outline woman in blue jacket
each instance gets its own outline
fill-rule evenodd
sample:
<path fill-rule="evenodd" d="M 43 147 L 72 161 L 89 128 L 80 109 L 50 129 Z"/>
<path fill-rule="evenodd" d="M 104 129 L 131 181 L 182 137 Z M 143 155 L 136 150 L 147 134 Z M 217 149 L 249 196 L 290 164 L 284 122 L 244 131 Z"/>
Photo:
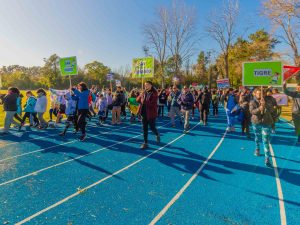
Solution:
<path fill-rule="evenodd" d="M 26 118 L 30 119 L 30 116 L 32 116 L 35 124 L 34 125 L 36 128 L 39 124 L 39 121 L 37 117 L 37 114 L 34 109 L 35 109 L 36 101 L 37 101 L 35 97 L 31 91 L 27 91 L 26 93 L 27 99 L 26 103 L 24 107 L 24 111 L 25 113 L 22 119 L 21 125 L 20 125 L 19 129 L 20 131 L 23 125 L 24 127 L 24 125 Z"/>
<path fill-rule="evenodd" d="M 90 92 L 87 87 L 87 86 L 84 82 L 80 82 L 77 87 L 77 89 L 73 88 L 71 89 L 73 92 L 75 96 L 78 100 L 78 114 L 77 129 L 80 129 L 82 133 L 81 137 L 80 138 L 79 137 L 80 141 L 84 141 L 86 137 L 86 119 L 87 115 L 89 112 L 89 104 L 88 100 Z"/>

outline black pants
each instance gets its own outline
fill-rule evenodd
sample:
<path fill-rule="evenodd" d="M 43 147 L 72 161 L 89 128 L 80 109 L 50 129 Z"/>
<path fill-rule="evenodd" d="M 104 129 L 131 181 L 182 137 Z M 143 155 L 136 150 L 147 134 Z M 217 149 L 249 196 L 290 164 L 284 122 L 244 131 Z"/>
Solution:
<path fill-rule="evenodd" d="M 292 114 L 292 118 L 294 123 L 295 128 L 295 132 L 297 136 L 300 136 L 300 116 L 296 114 Z"/>
<path fill-rule="evenodd" d="M 162 115 L 160 116 L 164 117 L 164 105 L 159 105 L 158 112 L 158 116 Z"/>
<path fill-rule="evenodd" d="M 30 115 L 34 116 L 33 117 L 34 122 L 37 126 L 39 123 L 39 121 L 37 117 L 37 113 L 25 112 L 25 113 L 22 119 L 22 123 L 24 123 L 27 117 L 30 121 Z"/>
<path fill-rule="evenodd" d="M 145 118 L 142 119 L 143 128 L 144 142 L 147 143 L 148 141 L 148 125 L 152 131 L 156 136 L 158 135 L 158 131 L 156 127 L 155 120 L 156 122 L 156 119 L 152 119 L 148 120 Z"/>
<path fill-rule="evenodd" d="M 213 116 L 219 115 L 218 114 L 218 105 L 213 105 Z"/>
<path fill-rule="evenodd" d="M 242 132 L 245 132 L 247 135 L 250 134 L 250 130 L 251 118 L 246 118 L 241 122 L 242 128 Z"/>
<path fill-rule="evenodd" d="M 77 115 L 69 115 L 67 118 L 66 125 L 64 131 L 65 134 L 72 123 L 74 127 L 74 129 L 77 131 L 78 130 L 77 125 Z"/>
<path fill-rule="evenodd" d="M 22 123 L 22 119 L 18 113 L 15 113 L 14 118 L 16 119 L 21 123 Z"/>
<path fill-rule="evenodd" d="M 207 123 L 208 119 L 209 111 L 209 106 L 206 106 L 204 105 L 200 107 L 201 111 L 200 109 L 201 119 L 204 123 Z"/>
<path fill-rule="evenodd" d="M 52 107 L 49 111 L 50 119 L 51 121 L 53 117 L 52 118 L 53 113 L 56 118 L 59 110 L 57 109 L 52 109 Z"/>
<path fill-rule="evenodd" d="M 86 118 L 89 113 L 89 109 L 79 109 L 78 112 L 78 114 L 77 127 L 81 130 L 82 134 L 85 134 L 86 130 L 85 132 L 86 126 Z"/>
<path fill-rule="evenodd" d="M 126 106 L 124 103 L 121 107 L 121 115 L 125 117 L 127 116 L 126 111 Z"/>

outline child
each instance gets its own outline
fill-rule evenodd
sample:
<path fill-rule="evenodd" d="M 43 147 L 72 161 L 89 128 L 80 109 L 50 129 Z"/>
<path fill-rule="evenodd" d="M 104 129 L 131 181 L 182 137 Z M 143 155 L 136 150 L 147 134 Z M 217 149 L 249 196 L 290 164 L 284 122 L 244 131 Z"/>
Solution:
<path fill-rule="evenodd" d="M 99 112 L 98 110 L 99 122 L 101 126 L 105 121 L 106 117 L 107 104 L 107 100 L 102 93 L 101 95 L 100 93 L 100 97 L 97 103 L 97 105 Z"/>
<path fill-rule="evenodd" d="M 35 110 L 34 112 L 35 105 L 37 100 L 36 99 L 31 91 L 27 91 L 26 93 L 27 99 L 26 103 L 24 107 L 24 111 L 25 113 L 22 119 L 21 126 L 20 124 L 19 129 L 20 131 L 23 125 L 24 127 L 24 123 L 26 119 L 27 118 L 31 119 L 30 118 L 31 114 L 33 118 L 35 124 L 33 125 L 37 127 L 39 125 L 39 121 L 37 117 Z"/>
<path fill-rule="evenodd" d="M 46 111 L 47 106 L 47 102 L 46 93 L 44 89 L 41 88 L 37 90 L 37 95 L 38 93 L 37 99 L 34 110 L 37 113 L 38 119 L 40 122 L 40 126 L 37 128 L 41 129 L 44 129 L 48 127 L 48 124 L 43 117 L 43 116 Z"/>
<path fill-rule="evenodd" d="M 61 136 L 65 136 L 66 133 L 72 122 L 74 127 L 74 132 L 76 133 L 78 129 L 77 126 L 77 102 L 75 97 L 72 97 L 70 92 L 64 96 L 64 98 L 66 101 L 66 108 L 65 113 L 67 116 L 66 125 L 64 131 L 59 134 Z"/>

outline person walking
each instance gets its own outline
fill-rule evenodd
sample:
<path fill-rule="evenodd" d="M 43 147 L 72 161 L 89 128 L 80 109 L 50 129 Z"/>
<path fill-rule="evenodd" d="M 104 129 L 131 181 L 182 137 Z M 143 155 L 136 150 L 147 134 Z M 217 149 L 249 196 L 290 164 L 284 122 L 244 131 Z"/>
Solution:
<path fill-rule="evenodd" d="M 40 123 L 39 128 L 40 129 L 44 129 L 48 127 L 48 123 L 46 121 L 43 116 L 46 111 L 47 107 L 47 102 L 46 93 L 44 89 L 41 88 L 37 90 L 37 99 L 34 110 L 37 114 L 38 119 Z"/>
<path fill-rule="evenodd" d="M 298 139 L 297 141 L 299 145 L 300 143 L 300 87 L 298 84 L 297 91 L 289 91 L 286 87 L 286 82 L 284 82 L 283 86 L 283 90 L 285 94 L 291 97 L 292 97 L 293 104 L 292 105 L 292 117 L 294 124 L 295 129 L 295 133 Z"/>
<path fill-rule="evenodd" d="M 74 98 L 77 99 L 78 117 L 77 125 L 77 129 L 80 129 L 82 133 L 82 134 L 79 138 L 80 141 L 84 141 L 86 138 L 86 118 L 89 112 L 89 102 L 88 100 L 90 93 L 87 86 L 84 82 L 80 82 L 77 87 L 77 89 L 75 88 L 71 88 L 71 90 L 74 94 Z"/>
<path fill-rule="evenodd" d="M 194 97 L 190 91 L 188 86 L 185 85 L 183 89 L 183 91 L 178 98 L 177 103 L 181 106 L 181 110 L 183 114 L 184 118 L 184 133 L 187 133 L 189 128 L 190 128 L 189 121 L 190 114 L 194 105 L 195 101 Z"/>
<path fill-rule="evenodd" d="M 144 142 L 141 146 L 141 149 L 145 149 L 148 148 L 148 126 L 156 136 L 156 139 L 159 144 L 160 140 L 160 135 L 156 127 L 156 119 L 158 115 L 157 103 L 158 101 L 158 94 L 157 90 L 153 87 L 153 83 L 151 81 L 147 81 L 144 85 L 145 86 L 145 90 L 140 93 L 136 100 L 140 104 L 139 109 L 138 111 L 142 118 L 143 134 L 144 138 Z"/>
<path fill-rule="evenodd" d="M 260 140 L 261 138 L 263 144 L 265 157 L 265 164 L 268 168 L 269 167 L 271 166 L 270 157 L 270 139 L 272 126 L 273 122 L 272 113 L 273 109 L 272 107 L 272 103 L 269 98 L 265 98 L 264 94 L 260 88 L 256 88 L 253 93 L 254 97 L 254 98 L 250 103 L 250 112 L 252 116 L 251 119 L 252 124 L 254 133 L 255 135 L 255 142 L 256 148 L 254 154 L 256 156 L 260 156 Z"/>
<path fill-rule="evenodd" d="M 14 120 L 14 115 L 15 115 L 17 111 L 17 107 L 18 89 L 13 87 L 10 87 L 8 90 L 7 94 L 4 96 L 3 101 L 3 105 L 5 113 L 4 123 L 4 127 L 3 132 L 0 133 L 0 135 L 3 135 L 8 134 L 9 129 L 11 124 L 15 124 L 13 125 L 18 126 L 20 125 L 15 121 Z"/>
<path fill-rule="evenodd" d="M 121 86 L 118 86 L 116 91 L 113 97 L 112 102 L 112 107 L 113 105 L 112 112 L 112 125 L 119 124 L 121 124 L 121 107 L 123 103 L 124 97 L 123 92 L 121 90 Z"/>
<path fill-rule="evenodd" d="M 181 93 L 178 89 L 176 85 L 174 85 L 171 92 L 168 97 L 170 99 L 168 100 L 170 103 L 170 115 L 172 126 L 172 127 L 176 127 L 175 122 L 175 116 L 179 116 L 178 117 L 180 120 L 180 124 L 182 124 L 181 112 L 180 111 L 180 106 L 177 101 Z"/>
<path fill-rule="evenodd" d="M 209 92 L 207 87 L 205 87 L 204 91 L 199 95 L 197 100 L 195 101 L 199 101 L 200 120 L 204 125 L 205 127 L 207 124 L 208 118 L 210 105 L 211 101 L 211 93 Z"/>

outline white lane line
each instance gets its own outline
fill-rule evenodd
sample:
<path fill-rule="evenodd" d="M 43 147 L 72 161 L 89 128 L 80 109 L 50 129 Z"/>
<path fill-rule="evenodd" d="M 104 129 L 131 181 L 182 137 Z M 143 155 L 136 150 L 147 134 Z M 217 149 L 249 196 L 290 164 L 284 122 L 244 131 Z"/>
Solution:
<path fill-rule="evenodd" d="M 2 159 L 0 161 L 1 162 L 13 159 L 24 156 L 32 154 L 54 148 L 59 146 L 63 146 L 72 143 L 80 141 L 76 139 L 75 140 L 67 142 L 61 143 L 63 144 L 58 144 L 45 148 L 44 148 L 29 152 L 17 155 Z M 95 137 L 99 135 L 100 134 L 108 134 L 113 132 L 116 131 L 127 128 L 135 125 L 128 125 L 130 126 L 123 127 L 116 129 L 104 132 L 100 132 L 94 135 L 88 136 L 86 139 Z"/>
<path fill-rule="evenodd" d="M 53 134 L 52 134 L 40 137 L 32 138 L 23 140 L 19 142 L 10 142 L 6 144 L 0 146 L 0 149 L 5 147 L 8 146 L 21 143 L 23 142 L 27 142 L 33 140 L 37 140 L 51 137 L 56 136 L 57 136 L 57 133 Z M 10 135 L 17 136 L 18 138 L 22 138 L 22 134 L 21 136 L 15 135 L 13 134 L 20 134 L 32 132 L 33 131 L 26 131 L 22 132 L 18 132 L 10 133 Z M 95 127 L 102 128 L 102 127 L 96 126 L 95 124 L 95 126 L 91 124 L 88 124 L 87 127 Z M 104 129 L 105 128 L 111 128 L 108 126 L 103 126 Z M 60 128 L 64 128 L 63 125 L 62 127 L 58 127 Z M 58 131 L 59 131 L 59 129 L 55 129 Z M 46 133 L 48 132 L 43 132 Z M 4 137 L 6 136 L 1 136 Z"/>
<path fill-rule="evenodd" d="M 149 154 L 137 160 L 123 168 L 117 171 L 110 175 L 105 177 L 98 181 L 86 187 L 59 201 L 52 205 L 51 205 L 44 209 L 28 217 L 17 223 L 16 224 L 16 225 L 20 225 L 25 223 L 42 214 L 62 204 L 86 191 L 91 188 L 117 175 L 130 168 L 154 154 L 175 142 L 185 136 L 187 134 L 182 134 L 173 140 Z M 190 129 L 187 133 L 188 133 L 199 125 L 201 123 L 197 123 L 195 126 Z"/>
<path fill-rule="evenodd" d="M 63 165 L 70 162 L 75 161 L 82 158 L 105 150 L 109 148 L 125 142 L 126 142 L 142 135 L 143 134 L 139 134 L 139 135 L 134 136 L 125 140 L 117 142 L 113 144 L 106 147 L 101 148 L 86 154 L 78 156 L 78 157 L 68 160 L 62 162 L 57 164 L 51 165 L 53 166 L 46 167 L 42 169 L 38 170 L 28 174 L 15 178 L 2 183 L 0 183 L 0 187 L 17 181 L 31 176 L 35 176 L 40 173 L 47 170 Z M 172 122 L 169 122 L 165 124 L 163 125 L 167 125 L 171 123 Z"/>
<path fill-rule="evenodd" d="M 294 125 L 290 122 L 287 120 L 283 118 L 280 118 L 280 120 L 286 123 L 290 126 L 294 128 Z"/>
<path fill-rule="evenodd" d="M 208 163 L 208 162 L 212 157 L 221 145 L 223 142 L 227 133 L 227 131 L 226 130 L 223 136 L 217 145 L 211 153 L 207 158 L 201 165 L 200 167 L 187 182 L 180 190 L 170 201 L 159 213 L 150 223 L 149 225 L 153 225 L 157 223 L 161 218 L 169 209 L 181 196 L 185 191 L 191 184 L 193 182 L 203 169 Z"/>
<path fill-rule="evenodd" d="M 277 189 L 279 202 L 280 215 L 281 221 L 281 225 L 286 225 L 287 223 L 286 217 L 286 213 L 285 209 L 283 193 L 281 184 L 278 170 L 277 163 L 275 157 L 275 156 L 272 145 L 270 143 L 270 150 L 273 163 L 274 173 L 275 173 Z"/>

